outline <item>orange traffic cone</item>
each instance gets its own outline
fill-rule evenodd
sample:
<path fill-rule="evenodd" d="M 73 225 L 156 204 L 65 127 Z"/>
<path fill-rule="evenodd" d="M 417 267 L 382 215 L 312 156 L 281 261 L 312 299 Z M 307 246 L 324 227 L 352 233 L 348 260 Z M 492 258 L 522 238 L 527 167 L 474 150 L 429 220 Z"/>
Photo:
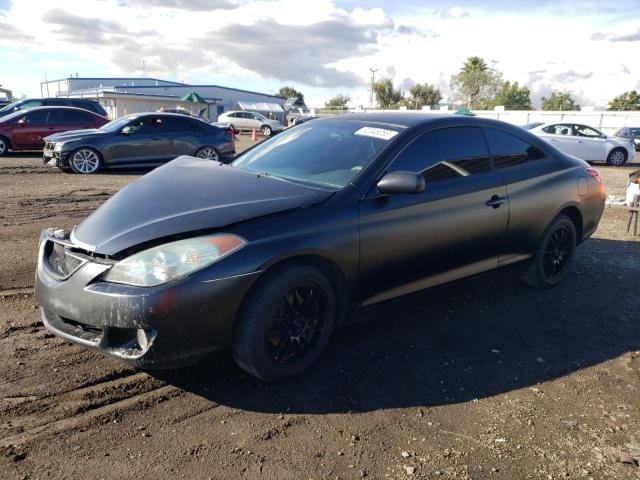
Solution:
<path fill-rule="evenodd" d="M 251 136 L 252 141 L 257 141 L 257 137 L 256 130 L 257 129 L 253 128 L 252 133 L 252 138 Z"/>

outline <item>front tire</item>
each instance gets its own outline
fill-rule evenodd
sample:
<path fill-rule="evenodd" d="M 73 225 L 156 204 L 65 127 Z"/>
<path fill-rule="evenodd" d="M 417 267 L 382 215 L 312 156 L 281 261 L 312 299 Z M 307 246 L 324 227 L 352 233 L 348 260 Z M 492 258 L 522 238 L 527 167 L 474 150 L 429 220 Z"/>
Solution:
<path fill-rule="evenodd" d="M 337 308 L 335 292 L 327 278 L 316 268 L 306 265 L 284 266 L 268 273 L 254 287 L 246 298 L 239 317 L 232 345 L 232 356 L 238 365 L 253 376 L 268 382 L 281 382 L 298 375 L 311 366 L 323 352 L 328 342 L 335 323 Z"/>
<path fill-rule="evenodd" d="M 102 160 L 99 153 L 95 149 L 83 147 L 72 152 L 69 157 L 69 166 L 74 173 L 83 174 L 93 174 L 99 171 L 102 165 Z"/>
<path fill-rule="evenodd" d="M 624 165 L 627 161 L 628 153 L 622 148 L 614 148 L 609 154 L 606 161 L 608 165 L 616 166 L 620 166 Z"/>
<path fill-rule="evenodd" d="M 10 146 L 8 141 L 3 137 L 0 136 L 0 157 L 5 156 L 8 154 Z"/>
<path fill-rule="evenodd" d="M 539 288 L 553 288 L 563 281 L 566 276 L 576 248 L 576 229 L 572 219 L 562 214 L 556 217 L 547 229 L 537 250 L 527 269 L 523 273 L 522 280 L 528 285 Z"/>
<path fill-rule="evenodd" d="M 273 133 L 271 127 L 267 125 L 263 125 L 260 130 L 261 134 L 267 137 L 270 137 L 272 134 Z"/>

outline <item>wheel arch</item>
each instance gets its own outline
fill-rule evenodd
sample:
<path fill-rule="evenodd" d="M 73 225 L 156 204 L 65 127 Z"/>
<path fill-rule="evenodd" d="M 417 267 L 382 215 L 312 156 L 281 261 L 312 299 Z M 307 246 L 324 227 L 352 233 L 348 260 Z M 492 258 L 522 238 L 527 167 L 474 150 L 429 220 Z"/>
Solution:
<path fill-rule="evenodd" d="M 315 267 L 324 274 L 333 286 L 337 301 L 338 309 L 336 321 L 336 325 L 341 325 L 345 322 L 351 303 L 350 287 L 345 274 L 341 268 L 332 260 L 326 257 L 316 253 L 299 253 L 288 257 L 275 260 L 266 265 L 261 277 L 262 278 L 270 272 L 296 265 L 309 265 Z M 256 288 L 255 283 L 251 288 Z"/>
<path fill-rule="evenodd" d="M 10 138 L 7 136 L 3 134 L 0 134 L 0 138 L 4 140 L 7 144 L 8 145 L 8 149 L 13 149 L 14 147 Z"/>
<path fill-rule="evenodd" d="M 582 213 L 578 207 L 574 205 L 570 205 L 563 208 L 559 213 L 560 214 L 565 215 L 571 219 L 573 223 L 576 230 L 576 244 L 578 245 L 582 242 L 583 230 L 583 217 Z"/>
<path fill-rule="evenodd" d="M 606 163 L 609 163 L 609 159 L 613 152 L 618 151 L 622 151 L 625 156 L 625 163 L 629 161 L 634 159 L 630 158 L 629 152 L 624 146 L 618 145 L 613 145 L 608 151 L 606 157 Z"/>

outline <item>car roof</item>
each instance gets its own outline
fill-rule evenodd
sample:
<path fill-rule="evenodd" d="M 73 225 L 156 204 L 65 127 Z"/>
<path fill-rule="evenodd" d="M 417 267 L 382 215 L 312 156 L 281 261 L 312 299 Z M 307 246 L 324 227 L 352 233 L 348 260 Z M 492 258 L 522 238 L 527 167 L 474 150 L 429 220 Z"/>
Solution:
<path fill-rule="evenodd" d="M 41 110 L 49 110 L 53 109 L 60 110 L 79 111 L 84 112 L 88 112 L 94 115 L 100 116 L 100 115 L 92 111 L 81 108 L 68 106 L 40 106 L 38 107 L 33 107 L 20 110 L 13 113 L 24 113 L 36 111 Z"/>
<path fill-rule="evenodd" d="M 439 126 L 481 126 L 498 128 L 514 132 L 524 131 L 518 126 L 502 121 L 484 117 L 474 116 L 457 115 L 449 113 L 433 112 L 424 112 L 407 111 L 403 112 L 354 113 L 322 118 L 316 121 L 323 121 L 331 119 L 376 124 L 380 124 L 402 128 L 417 127 L 426 125 Z"/>
<path fill-rule="evenodd" d="M 61 97 L 51 97 L 37 98 L 28 98 L 20 100 L 15 101 L 15 103 L 22 103 L 32 101 L 56 100 L 67 100 L 79 102 L 87 102 L 100 103 L 96 101 L 98 100 L 83 98 Z"/>
<path fill-rule="evenodd" d="M 174 117 L 176 118 L 197 120 L 196 118 L 186 115 L 182 113 L 168 112 L 142 112 L 138 113 L 135 113 L 123 116 L 122 118 L 126 117 L 129 118 L 135 118 L 143 116 L 151 116 L 149 115 L 158 116 Z"/>

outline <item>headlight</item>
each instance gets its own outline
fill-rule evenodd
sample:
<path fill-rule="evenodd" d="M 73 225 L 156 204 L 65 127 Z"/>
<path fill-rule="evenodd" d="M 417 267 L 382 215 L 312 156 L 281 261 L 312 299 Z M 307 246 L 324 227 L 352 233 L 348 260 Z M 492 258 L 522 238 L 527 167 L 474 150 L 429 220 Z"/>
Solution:
<path fill-rule="evenodd" d="M 53 150 L 57 152 L 60 152 L 62 149 L 63 143 L 61 142 L 57 142 L 59 143 L 56 143 Z"/>
<path fill-rule="evenodd" d="M 104 277 L 104 281 L 146 287 L 157 286 L 177 279 L 207 266 L 234 252 L 246 244 L 246 240 L 231 234 L 216 234 L 172 242 L 137 253 L 115 264 Z"/>

